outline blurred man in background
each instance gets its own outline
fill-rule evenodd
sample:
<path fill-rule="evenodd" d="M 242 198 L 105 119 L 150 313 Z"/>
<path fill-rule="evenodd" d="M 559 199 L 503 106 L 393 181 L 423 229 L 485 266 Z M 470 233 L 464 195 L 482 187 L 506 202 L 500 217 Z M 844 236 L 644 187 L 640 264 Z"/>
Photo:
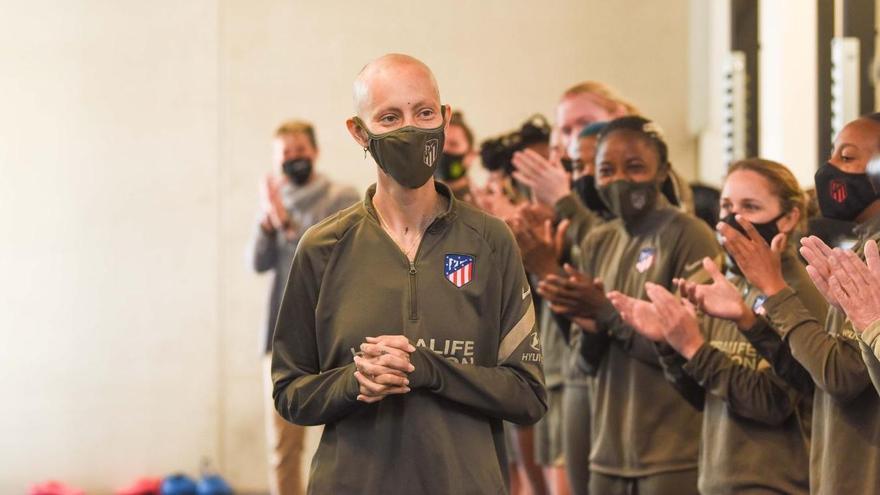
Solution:
<path fill-rule="evenodd" d="M 304 434 L 304 427 L 287 422 L 275 410 L 271 395 L 272 385 L 270 373 L 271 343 L 280 303 L 292 260 L 300 238 L 308 228 L 336 212 L 358 201 L 360 196 L 353 188 L 340 186 L 314 170 L 319 153 L 315 132 L 311 124 L 300 121 L 287 121 L 277 129 L 273 141 L 273 172 L 266 177 L 260 188 L 261 210 L 251 249 L 253 268 L 257 273 L 272 272 L 273 278 L 270 294 L 268 312 L 261 339 L 261 350 L 264 355 L 264 368 L 267 400 L 266 407 L 267 444 L 269 448 L 270 486 L 271 495 L 300 495 L 303 491 L 300 469 Z"/>
<path fill-rule="evenodd" d="M 467 174 L 477 154 L 474 148 L 474 136 L 472 131 L 465 121 L 463 114 L 459 111 L 453 111 L 445 136 L 444 148 L 434 174 L 435 179 L 442 181 L 448 185 L 457 199 L 471 203 L 473 202 L 470 191 L 471 183 Z"/>

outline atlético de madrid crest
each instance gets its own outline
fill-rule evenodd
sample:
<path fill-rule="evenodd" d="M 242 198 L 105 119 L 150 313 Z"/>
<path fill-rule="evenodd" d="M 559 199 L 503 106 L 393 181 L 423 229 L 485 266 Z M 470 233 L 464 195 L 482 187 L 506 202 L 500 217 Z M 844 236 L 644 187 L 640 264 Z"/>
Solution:
<path fill-rule="evenodd" d="M 444 274 L 446 279 L 456 287 L 460 288 L 469 283 L 475 277 L 475 264 L 474 257 L 469 255 L 455 254 L 446 254 L 445 259 Z"/>
<path fill-rule="evenodd" d="M 426 142 L 424 152 L 423 163 L 428 167 L 433 167 L 438 156 L 439 152 L 439 139 L 431 139 Z"/>
<path fill-rule="evenodd" d="M 649 269 L 653 266 L 656 256 L 656 248 L 647 247 L 642 249 L 639 253 L 637 262 L 635 266 L 636 270 L 640 273 L 643 273 Z"/>

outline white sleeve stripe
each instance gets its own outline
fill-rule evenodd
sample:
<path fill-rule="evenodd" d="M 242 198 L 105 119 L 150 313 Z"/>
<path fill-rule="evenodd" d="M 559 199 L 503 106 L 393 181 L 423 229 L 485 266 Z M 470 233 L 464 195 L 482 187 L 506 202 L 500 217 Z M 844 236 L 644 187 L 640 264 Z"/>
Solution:
<path fill-rule="evenodd" d="M 522 317 L 505 336 L 499 345 L 498 358 L 498 364 L 502 363 L 510 357 L 523 340 L 529 337 L 535 325 L 535 314 L 533 305 L 530 299 L 526 313 Z"/>

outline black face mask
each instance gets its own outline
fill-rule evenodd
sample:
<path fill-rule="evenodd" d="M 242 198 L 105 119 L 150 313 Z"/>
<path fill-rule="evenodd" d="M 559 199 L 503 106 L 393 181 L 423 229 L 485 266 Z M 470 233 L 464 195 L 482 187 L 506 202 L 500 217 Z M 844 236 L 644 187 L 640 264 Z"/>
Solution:
<path fill-rule="evenodd" d="M 845 172 L 830 164 L 823 164 L 815 174 L 816 193 L 822 215 L 827 218 L 848 221 L 852 221 L 872 203 L 880 197 L 872 185 L 867 174 L 854 174 Z"/>
<path fill-rule="evenodd" d="M 777 221 L 785 216 L 789 212 L 784 212 L 766 223 L 751 223 L 755 229 L 767 243 L 769 245 L 771 244 L 774 237 L 780 233 L 777 225 Z M 748 236 L 745 230 L 735 219 L 736 214 L 734 212 L 719 220 L 729 225 L 745 236 Z"/>
<path fill-rule="evenodd" d="M 283 172 L 295 185 L 304 185 L 309 179 L 311 177 L 313 168 L 311 160 L 307 158 L 298 158 L 285 161 L 282 165 Z"/>
<path fill-rule="evenodd" d="M 599 188 L 598 193 L 603 202 L 614 215 L 619 218 L 627 225 L 642 218 L 649 212 L 655 210 L 659 193 L 658 184 L 652 181 L 646 182 L 635 182 L 628 180 L 618 180 Z"/>
<path fill-rule="evenodd" d="M 464 161 L 465 155 L 461 154 L 458 155 L 442 152 L 434 172 L 434 177 L 439 180 L 446 181 L 454 181 L 466 175 L 467 171 L 464 165 Z"/>
<path fill-rule="evenodd" d="M 774 237 L 780 233 L 777 225 L 777 221 L 785 216 L 789 212 L 784 212 L 766 223 L 752 223 L 754 228 L 770 246 Z M 726 223 L 745 236 L 749 237 L 744 227 L 735 220 L 736 213 L 730 213 L 719 221 Z M 742 273 L 734 259 L 725 250 L 726 261 L 734 273 L 742 275 Z M 719 236 L 719 243 L 721 240 L 720 233 Z"/>
<path fill-rule="evenodd" d="M 595 177 L 592 175 L 584 175 L 572 182 L 572 188 L 588 208 L 599 213 L 604 213 L 609 211 L 607 207 L 600 197 L 595 185 Z"/>
<path fill-rule="evenodd" d="M 561 158 L 560 161 L 563 167 L 566 172 L 571 173 L 574 169 L 574 162 L 572 159 L 568 158 Z"/>
<path fill-rule="evenodd" d="M 434 173 L 436 165 L 442 152 L 445 139 L 445 106 L 440 107 L 443 123 L 436 128 L 426 129 L 414 126 L 407 126 L 380 134 L 373 134 L 358 116 L 353 119 L 364 131 L 368 137 L 368 150 L 380 168 L 399 184 L 407 188 L 416 189 L 427 183 Z"/>

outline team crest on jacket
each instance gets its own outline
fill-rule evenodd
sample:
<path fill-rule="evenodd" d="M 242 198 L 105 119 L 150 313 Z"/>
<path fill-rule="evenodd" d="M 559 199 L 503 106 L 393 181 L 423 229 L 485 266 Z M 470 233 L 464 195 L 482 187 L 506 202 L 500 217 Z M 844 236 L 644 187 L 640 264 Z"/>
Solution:
<path fill-rule="evenodd" d="M 763 295 L 759 295 L 756 299 L 752 307 L 753 312 L 763 315 L 766 312 L 762 309 L 765 302 L 766 302 L 767 296 Z"/>
<path fill-rule="evenodd" d="M 456 287 L 460 288 L 469 283 L 474 278 L 475 272 L 475 266 L 474 257 L 469 255 L 453 254 L 446 254 L 444 270 L 445 278 Z"/>
<path fill-rule="evenodd" d="M 639 253 L 637 262 L 635 266 L 636 270 L 640 273 L 643 273 L 652 267 L 656 257 L 656 248 L 643 248 Z"/>
<path fill-rule="evenodd" d="M 423 161 L 426 166 L 431 167 L 434 165 L 438 155 L 439 141 L 438 139 L 432 139 L 427 141 L 425 145 L 424 156 Z"/>

